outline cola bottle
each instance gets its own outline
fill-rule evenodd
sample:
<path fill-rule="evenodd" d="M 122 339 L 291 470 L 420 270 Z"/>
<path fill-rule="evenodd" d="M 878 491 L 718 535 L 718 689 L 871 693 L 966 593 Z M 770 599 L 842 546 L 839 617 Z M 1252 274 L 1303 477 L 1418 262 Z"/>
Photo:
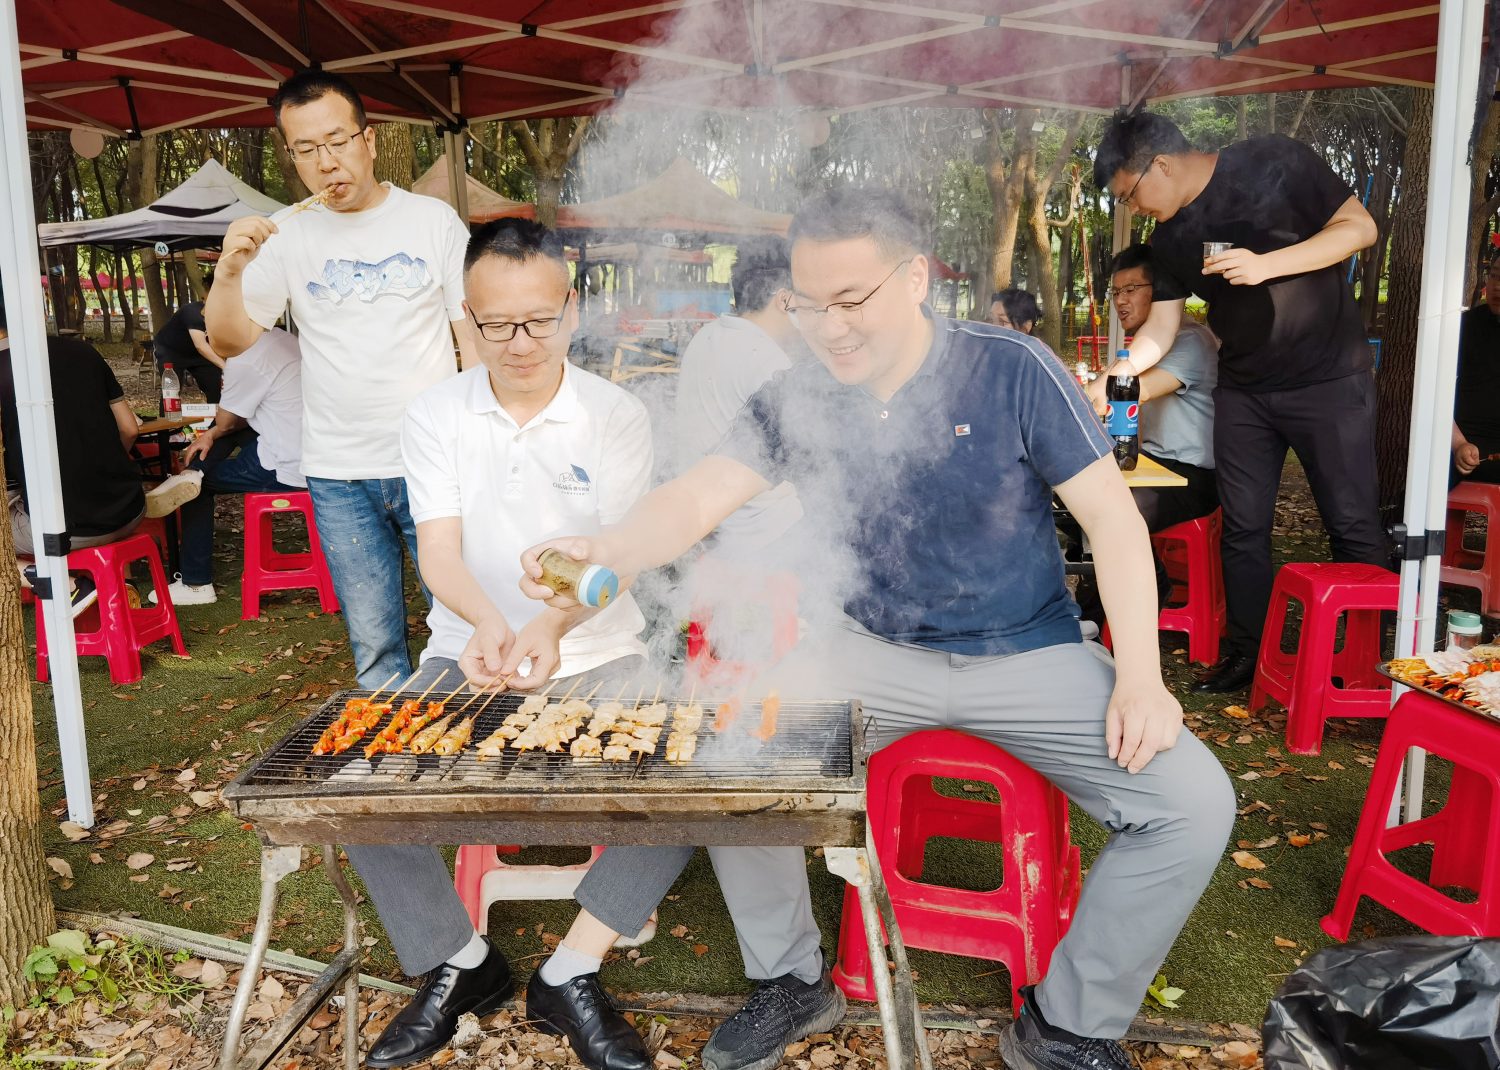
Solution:
<path fill-rule="evenodd" d="M 1129 350 L 1117 351 L 1117 367 L 1110 375 L 1106 396 L 1109 407 L 1106 429 L 1114 444 L 1113 451 L 1120 469 L 1126 471 L 1136 468 L 1139 455 L 1139 427 L 1140 387 L 1139 378 L 1128 365 Z"/>

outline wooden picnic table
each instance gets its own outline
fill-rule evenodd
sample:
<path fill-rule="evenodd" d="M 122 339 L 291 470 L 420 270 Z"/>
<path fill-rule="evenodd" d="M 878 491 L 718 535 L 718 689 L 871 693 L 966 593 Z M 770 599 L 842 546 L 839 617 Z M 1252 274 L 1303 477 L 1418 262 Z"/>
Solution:
<path fill-rule="evenodd" d="M 1134 470 L 1121 472 L 1130 488 L 1165 487 L 1184 487 L 1188 485 L 1187 479 L 1168 469 L 1146 456 L 1141 454 Z"/>

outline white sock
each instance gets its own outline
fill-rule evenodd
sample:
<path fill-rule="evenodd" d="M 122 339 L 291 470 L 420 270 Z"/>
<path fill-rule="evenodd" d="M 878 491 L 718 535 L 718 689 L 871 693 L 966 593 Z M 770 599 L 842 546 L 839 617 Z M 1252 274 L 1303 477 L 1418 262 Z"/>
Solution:
<path fill-rule="evenodd" d="M 462 949 L 447 959 L 447 964 L 460 969 L 474 969 L 481 965 L 487 957 L 489 952 L 489 945 L 483 936 L 476 931 Z"/>
<path fill-rule="evenodd" d="M 556 987 L 581 976 L 597 973 L 602 965 L 602 958 L 589 956 L 560 944 L 557 949 L 540 967 L 540 976 L 543 983 L 550 987 Z"/>

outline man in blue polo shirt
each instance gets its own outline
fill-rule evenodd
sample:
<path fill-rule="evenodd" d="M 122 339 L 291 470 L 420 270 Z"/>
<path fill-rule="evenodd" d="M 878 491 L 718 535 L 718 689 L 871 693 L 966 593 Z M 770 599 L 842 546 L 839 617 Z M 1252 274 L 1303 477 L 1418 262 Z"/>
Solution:
<path fill-rule="evenodd" d="M 909 208 L 893 193 L 853 190 L 820 196 L 800 210 L 791 230 L 793 295 L 787 308 L 818 360 L 783 372 L 752 396 L 716 453 L 642 499 L 621 522 L 592 537 L 554 540 L 523 555 L 526 593 L 566 609 L 572 604 L 538 584 L 537 554 L 548 545 L 631 576 L 674 560 L 747 500 L 784 479 L 796 484 L 812 532 L 845 551 L 837 565 L 849 578 L 840 615 L 815 630 L 764 682 L 786 695 L 859 698 L 873 721 L 875 746 L 922 728 L 947 726 L 992 740 L 1051 779 L 1112 833 L 1087 879 L 1073 924 L 1000 1049 L 1011 1070 L 1122 1070 L 1132 1064 L 1117 1043 L 1221 855 L 1234 815 L 1234 795 L 1222 768 L 1196 736 L 1181 732 L 1182 711 L 1161 681 L 1153 571 L 1146 529 L 1082 392 L 1045 346 L 1016 332 L 938 318 L 927 308 L 929 239 Z M 786 848 L 710 848 L 756 993 L 717 1030 L 702 1054 L 707 1070 L 774 1067 L 788 1043 L 838 1022 L 844 1001 L 830 981 L 809 899 L 804 852 Z M 674 848 L 610 848 L 579 889 L 578 900 L 595 918 L 623 933 L 639 931 L 692 852 Z M 1054 533 L 1051 500 L 1054 491 L 1092 538 L 1104 605 L 1116 628 L 1116 661 L 1080 637 Z"/>

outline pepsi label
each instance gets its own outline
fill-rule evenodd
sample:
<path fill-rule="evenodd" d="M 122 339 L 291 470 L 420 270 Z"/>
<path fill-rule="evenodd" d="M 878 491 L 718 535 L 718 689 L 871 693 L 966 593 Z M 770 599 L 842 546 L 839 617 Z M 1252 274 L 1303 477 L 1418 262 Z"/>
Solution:
<path fill-rule="evenodd" d="M 1107 433 L 1111 438 L 1132 437 L 1138 435 L 1139 402 L 1134 400 L 1110 400 L 1109 405 L 1109 413 L 1107 419 Z"/>

